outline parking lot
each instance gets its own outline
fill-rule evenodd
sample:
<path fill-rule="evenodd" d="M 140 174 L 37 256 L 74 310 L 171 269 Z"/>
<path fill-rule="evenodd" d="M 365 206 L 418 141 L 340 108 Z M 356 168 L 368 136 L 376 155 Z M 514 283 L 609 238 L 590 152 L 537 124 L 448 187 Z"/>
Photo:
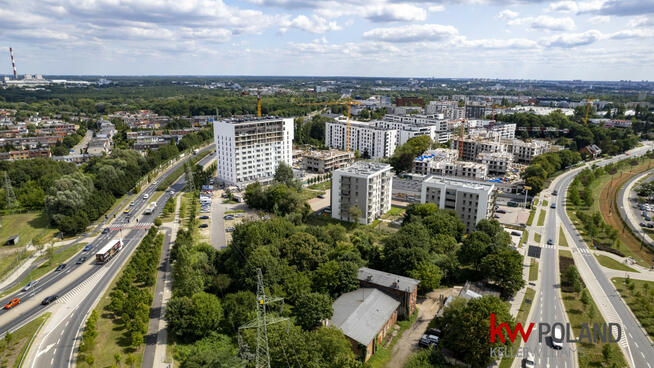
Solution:
<path fill-rule="evenodd" d="M 526 223 L 529 217 L 529 209 L 518 207 L 510 207 L 506 205 L 497 205 L 494 217 L 502 224 L 507 225 L 514 225 L 519 226 Z"/>

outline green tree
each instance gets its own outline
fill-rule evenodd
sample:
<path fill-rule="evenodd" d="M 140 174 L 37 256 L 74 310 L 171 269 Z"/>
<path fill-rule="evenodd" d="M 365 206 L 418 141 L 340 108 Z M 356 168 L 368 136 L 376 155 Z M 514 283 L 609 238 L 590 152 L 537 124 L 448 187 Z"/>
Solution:
<path fill-rule="evenodd" d="M 427 293 L 439 287 L 442 276 L 441 271 L 439 267 L 433 264 L 426 262 L 421 262 L 416 269 L 409 272 L 409 276 L 415 279 L 420 280 L 419 288 L 419 292 L 423 294 Z"/>
<path fill-rule="evenodd" d="M 313 286 L 316 291 L 327 294 L 334 298 L 340 296 L 341 294 L 355 290 L 359 284 L 357 277 L 358 268 L 357 264 L 350 262 L 339 262 L 335 260 L 331 260 L 326 262 L 319 264 L 316 270 L 312 272 L 313 280 Z"/>
<path fill-rule="evenodd" d="M 282 183 L 291 186 L 293 183 L 294 177 L 292 168 L 284 162 L 280 161 L 276 169 L 274 176 L 274 181 L 277 183 Z"/>
<path fill-rule="evenodd" d="M 203 292 L 199 292 L 190 297 L 172 297 L 167 305 L 165 318 L 168 322 L 168 327 L 170 332 L 182 340 L 187 340 L 200 338 L 206 336 L 212 331 L 217 331 L 220 327 L 223 317 L 223 310 L 219 299 L 214 295 Z"/>
<path fill-rule="evenodd" d="M 589 207 L 593 204 L 594 201 L 592 193 L 587 187 L 583 192 L 582 198 L 585 205 Z"/>
<path fill-rule="evenodd" d="M 474 231 L 464 240 L 459 251 L 459 258 L 462 264 L 466 264 L 473 265 L 477 271 L 479 271 L 482 259 L 489 254 L 489 248 L 491 244 L 491 239 L 489 235 L 480 231 Z"/>
<path fill-rule="evenodd" d="M 504 249 L 497 253 L 491 254 L 483 258 L 481 262 L 481 271 L 489 281 L 493 282 L 500 288 L 502 297 L 506 300 L 516 294 L 515 293 L 523 287 L 525 283 L 522 276 L 523 264 L 523 258 L 521 254 L 515 250 L 509 249 Z"/>
<path fill-rule="evenodd" d="M 180 368 L 201 368 L 205 367 L 220 368 L 244 368 L 246 363 L 238 357 L 238 349 L 232 342 L 230 337 L 213 332 L 208 336 L 198 341 L 191 345 L 177 345 L 176 352 L 181 362 Z"/>
<path fill-rule="evenodd" d="M 413 160 L 427 150 L 431 146 L 432 142 L 430 136 L 419 136 L 411 138 L 404 144 L 396 148 L 389 161 L 395 172 L 399 173 L 410 170 L 413 165 Z"/>
<path fill-rule="evenodd" d="M 255 304 L 256 306 L 256 298 L 255 294 L 249 291 L 239 291 L 235 293 L 231 293 L 226 295 L 222 304 L 225 316 L 223 320 L 223 330 L 232 334 L 237 333 L 239 326 L 243 325 L 256 317 Z"/>
<path fill-rule="evenodd" d="M 361 209 L 356 205 L 354 205 L 350 207 L 348 211 L 349 219 L 352 222 L 358 223 L 361 221 L 362 213 Z"/>
<path fill-rule="evenodd" d="M 299 297 L 293 310 L 293 313 L 296 319 L 297 324 L 301 326 L 305 330 L 311 330 L 320 325 L 320 321 L 331 318 L 333 314 L 332 301 L 328 295 L 317 293 L 309 293 Z"/>

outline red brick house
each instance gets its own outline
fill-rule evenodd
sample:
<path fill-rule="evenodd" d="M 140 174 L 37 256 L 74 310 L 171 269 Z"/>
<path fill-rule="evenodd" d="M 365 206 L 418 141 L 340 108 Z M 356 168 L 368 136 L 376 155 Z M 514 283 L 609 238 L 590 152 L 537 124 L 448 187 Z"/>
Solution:
<path fill-rule="evenodd" d="M 408 319 L 415 310 L 417 298 L 417 287 L 420 282 L 420 280 L 363 267 L 358 270 L 357 277 L 362 288 L 376 288 L 391 296 L 400 302 L 399 315 L 400 318 Z"/>

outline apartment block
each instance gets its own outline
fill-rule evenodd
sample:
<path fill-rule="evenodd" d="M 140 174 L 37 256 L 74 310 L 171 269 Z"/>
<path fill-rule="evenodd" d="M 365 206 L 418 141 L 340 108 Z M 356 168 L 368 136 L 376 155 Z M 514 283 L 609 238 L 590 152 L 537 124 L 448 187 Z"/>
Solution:
<path fill-rule="evenodd" d="M 238 186 L 256 181 L 266 181 L 271 180 L 280 161 L 292 166 L 292 144 L 294 133 L 293 119 L 289 118 L 263 117 L 265 118 L 239 119 L 228 119 L 214 122 L 213 126 L 216 151 L 217 176 L 219 180 L 228 184 Z"/>
<path fill-rule="evenodd" d="M 530 163 L 535 156 L 549 152 L 551 145 L 549 142 L 541 140 L 532 140 L 527 142 L 517 139 L 502 139 L 501 142 L 507 147 L 507 151 L 512 153 L 515 162 L 526 164 Z"/>
<path fill-rule="evenodd" d="M 362 212 L 358 220 L 360 224 L 368 225 L 391 209 L 392 182 L 393 176 L 390 165 L 378 163 L 360 161 L 349 167 L 335 170 L 332 175 L 331 197 L 332 217 L 339 220 L 353 222 L 357 219 L 351 217 L 350 210 L 354 205 Z"/>
<path fill-rule="evenodd" d="M 506 152 L 507 148 L 505 144 L 496 141 L 492 141 L 479 138 L 465 138 L 463 141 L 463 150 L 461 160 L 472 161 L 476 160 L 479 153 L 486 152 Z M 459 139 L 453 139 L 450 143 L 450 148 L 459 151 Z"/>
<path fill-rule="evenodd" d="M 482 163 L 457 161 L 459 151 L 451 149 L 437 149 L 428 151 L 414 160 L 413 167 L 413 173 L 424 175 L 430 175 L 451 176 L 471 178 L 483 180 L 488 176 L 488 166 Z"/>
<path fill-rule="evenodd" d="M 478 123 L 476 128 L 469 129 L 468 135 L 471 137 L 483 138 L 488 139 L 515 139 L 516 125 L 515 123 L 505 124 L 494 124 L 490 128 L 490 120 L 486 121 L 483 121 L 483 126 Z"/>
<path fill-rule="evenodd" d="M 435 203 L 439 208 L 454 210 L 459 218 L 466 226 L 466 231 L 470 232 L 474 230 L 478 222 L 483 219 L 491 218 L 494 212 L 496 193 L 496 188 L 494 183 L 473 181 L 461 179 L 438 177 L 440 176 L 432 176 L 422 181 L 421 196 L 421 203 Z"/>
<path fill-rule="evenodd" d="M 403 144 L 413 137 L 427 135 L 435 142 L 440 143 L 445 143 L 450 139 L 451 135 L 448 131 L 448 125 L 446 120 L 438 119 L 433 115 L 410 115 L 406 116 L 398 115 L 385 115 L 382 120 L 374 122 L 375 126 L 388 129 L 394 129 L 398 131 L 398 139 L 397 144 L 398 146 Z"/>
<path fill-rule="evenodd" d="M 328 150 L 323 150 L 305 151 L 302 155 L 302 168 L 307 171 L 318 173 L 324 173 L 328 172 L 351 165 L 354 160 L 354 153 L 352 152 L 341 151 L 333 149 Z"/>
<path fill-rule="evenodd" d="M 489 175 L 505 176 L 510 167 L 513 163 L 513 154 L 509 152 L 482 152 L 477 156 L 477 161 L 487 165 Z"/>
<path fill-rule="evenodd" d="M 349 150 L 352 152 L 358 151 L 363 157 L 376 158 L 381 158 L 390 157 L 397 146 L 398 137 L 397 139 L 398 131 L 395 129 L 377 127 L 372 123 L 365 122 L 351 121 L 350 126 Z M 343 120 L 338 120 L 326 123 L 325 132 L 325 143 L 327 147 L 346 150 L 347 121 Z"/>

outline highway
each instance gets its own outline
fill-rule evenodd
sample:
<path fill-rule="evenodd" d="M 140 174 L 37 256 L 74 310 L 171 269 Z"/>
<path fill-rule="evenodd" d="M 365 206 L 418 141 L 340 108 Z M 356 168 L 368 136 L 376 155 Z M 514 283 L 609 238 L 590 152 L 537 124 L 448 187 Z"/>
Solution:
<path fill-rule="evenodd" d="M 54 271 L 41 278 L 35 288 L 26 293 L 22 291 L 9 296 L 0 302 L 17 297 L 21 298 L 22 303 L 10 310 L 0 312 L 0 336 L 7 332 L 19 328 L 44 312 L 52 309 L 53 313 L 64 307 L 70 309 L 68 316 L 49 331 L 43 331 L 49 334 L 43 339 L 44 343 L 53 337 L 57 337 L 57 341 L 45 351 L 38 352 L 34 367 L 47 366 L 66 367 L 73 358 L 73 350 L 77 336 L 95 302 L 109 284 L 146 233 L 170 196 L 169 190 L 158 199 L 156 211 L 150 215 L 139 215 L 150 200 L 144 198 L 144 194 L 153 195 L 159 182 L 187 160 L 188 158 L 167 169 L 166 173 L 140 193 L 130 211 L 131 215 L 120 213 L 109 227 L 109 233 L 100 235 L 90 243 L 91 249 L 86 252 L 81 252 L 73 257 L 64 271 Z M 95 252 L 109 240 L 121 237 L 122 233 L 124 248 L 104 266 L 95 265 Z M 43 306 L 39 303 L 46 297 L 55 294 L 61 298 L 51 305 Z M 183 176 L 169 188 L 178 193 L 186 184 Z M 79 265 L 74 264 L 74 260 L 85 253 L 88 257 L 87 261 Z M 213 159 L 213 155 L 208 155 L 199 162 L 203 165 Z M 201 151 L 211 149 L 211 145 Z"/>
<path fill-rule="evenodd" d="M 570 246 L 572 251 L 580 254 L 583 261 L 590 269 L 594 278 L 599 284 L 603 296 L 601 301 L 595 298 L 595 303 L 608 301 L 617 314 L 616 318 L 620 320 L 622 325 L 622 337 L 624 341 L 620 344 L 624 351 L 626 350 L 625 356 L 630 366 L 651 368 L 654 363 L 654 347 L 639 325 L 622 300 L 583 240 L 574 227 L 565 210 L 565 195 L 571 182 L 581 169 L 576 169 L 561 175 L 556 182 L 555 188 L 560 194 L 556 200 L 557 206 L 556 211 L 551 211 L 550 216 L 554 212 L 563 226 L 572 237 L 574 241 Z M 630 151 L 630 156 L 621 155 L 596 163 L 596 165 L 601 166 L 624 159 L 644 154 L 651 146 L 645 146 Z M 605 314 L 604 318 L 609 319 Z"/>

